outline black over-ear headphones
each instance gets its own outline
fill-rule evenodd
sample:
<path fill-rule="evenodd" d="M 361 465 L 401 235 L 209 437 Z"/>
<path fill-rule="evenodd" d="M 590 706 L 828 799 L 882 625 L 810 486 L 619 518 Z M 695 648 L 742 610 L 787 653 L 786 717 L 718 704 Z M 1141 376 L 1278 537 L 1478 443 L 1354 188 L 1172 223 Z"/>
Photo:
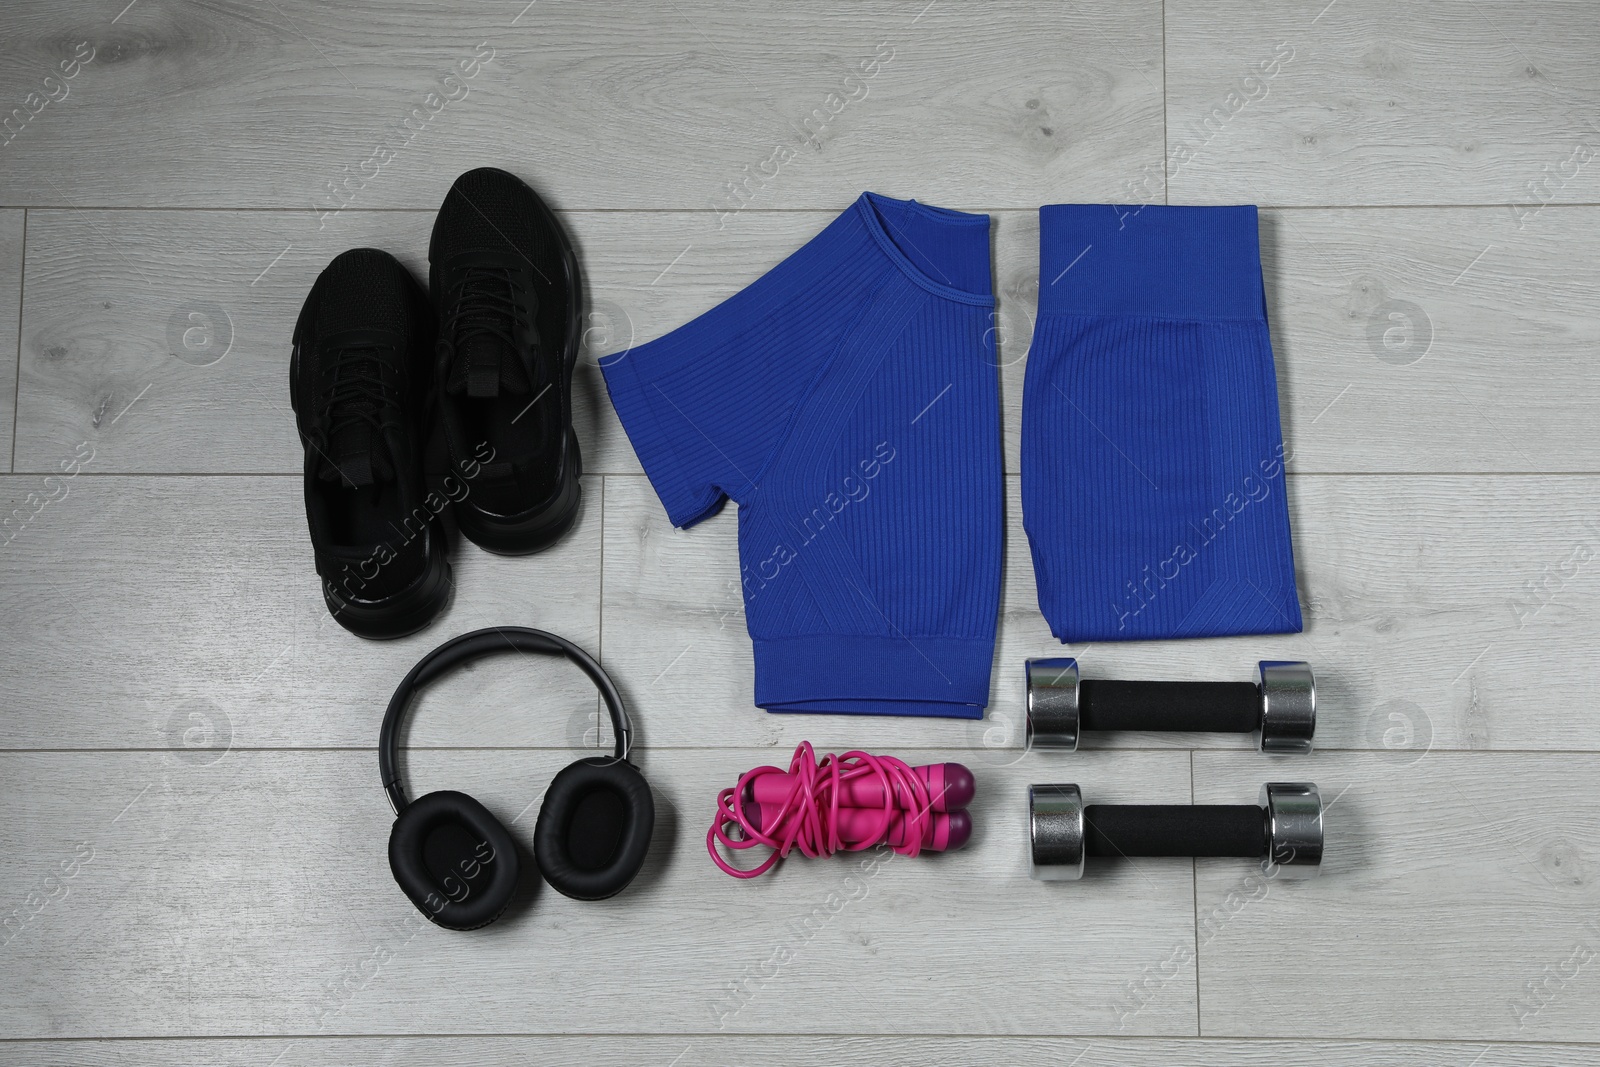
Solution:
<path fill-rule="evenodd" d="M 616 739 L 614 755 L 585 758 L 566 767 L 548 785 L 534 833 L 534 856 L 545 879 L 562 894 L 580 900 L 601 900 L 624 890 L 642 867 L 653 829 L 655 804 L 645 777 L 628 761 L 632 728 L 618 691 L 599 664 L 582 649 L 557 635 L 525 627 L 486 628 L 460 636 L 431 651 L 404 678 L 388 705 L 378 742 L 380 774 L 396 816 L 389 842 L 390 865 L 396 881 L 415 905 L 437 925 L 461 931 L 488 925 L 502 914 L 513 897 L 520 867 L 514 842 L 502 825 L 475 799 L 457 791 L 437 791 L 408 803 L 397 770 L 398 733 L 404 711 L 419 688 L 457 666 L 499 651 L 563 655 L 582 669 L 596 685 L 608 709 Z"/>

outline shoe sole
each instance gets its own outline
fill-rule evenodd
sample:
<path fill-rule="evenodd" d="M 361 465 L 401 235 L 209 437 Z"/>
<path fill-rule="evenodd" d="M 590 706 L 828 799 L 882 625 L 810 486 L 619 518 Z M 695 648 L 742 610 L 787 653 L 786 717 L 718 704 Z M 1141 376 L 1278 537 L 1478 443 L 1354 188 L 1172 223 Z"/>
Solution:
<path fill-rule="evenodd" d="M 541 551 L 559 540 L 576 523 L 581 496 L 582 459 L 576 434 L 569 425 L 565 459 L 558 494 L 534 514 L 525 518 L 500 516 L 482 511 L 468 503 L 455 505 L 455 515 L 461 534 L 484 550 L 501 555 L 526 555 Z M 535 193 L 533 199 L 545 222 L 560 239 L 564 273 L 570 298 L 567 331 L 563 353 L 563 405 L 570 418 L 571 409 L 571 386 L 583 335 L 583 291 L 576 253 L 569 237 L 550 207 Z M 522 179 L 507 175 L 520 183 Z"/>
<path fill-rule="evenodd" d="M 408 588 L 380 602 L 341 601 L 324 583 L 324 601 L 336 621 L 353 634 L 369 640 L 391 640 L 411 635 L 427 627 L 447 606 L 454 588 L 452 569 L 443 551 L 443 541 L 435 524 L 429 535 L 439 547 L 427 555 L 428 564 L 424 574 Z"/>
<path fill-rule="evenodd" d="M 553 544 L 572 528 L 578 516 L 581 499 L 581 462 L 575 433 L 569 431 L 565 468 L 561 480 L 561 488 L 556 498 L 536 514 L 525 519 L 513 521 L 458 504 L 455 510 L 457 524 L 463 536 L 487 551 L 502 555 L 525 555 L 538 552 Z"/>

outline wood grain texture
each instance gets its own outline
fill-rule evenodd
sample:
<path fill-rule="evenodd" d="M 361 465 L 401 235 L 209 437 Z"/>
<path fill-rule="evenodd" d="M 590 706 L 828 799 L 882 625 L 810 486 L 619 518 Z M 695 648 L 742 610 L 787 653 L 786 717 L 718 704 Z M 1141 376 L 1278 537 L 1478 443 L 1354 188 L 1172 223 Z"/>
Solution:
<path fill-rule="evenodd" d="M 1481 471 L 1531 472 L 1600 470 L 1600 451 L 1573 429 L 1600 417 L 1600 370 L 1592 357 L 1600 338 L 1600 314 L 1591 295 L 1600 285 L 1600 264 L 1583 251 L 1600 239 L 1600 208 L 1550 208 L 1522 230 L 1507 212 L 1491 208 L 1276 211 L 1262 217 L 1263 268 L 1283 405 L 1284 428 L 1294 470 L 1350 472 Z"/>
<path fill-rule="evenodd" d="M 0 211 L 0 448 L 7 460 L 6 470 L 11 470 L 10 460 L 12 452 L 18 362 L 18 327 L 21 308 L 25 211 Z"/>
<path fill-rule="evenodd" d="M 1600 102 L 1600 60 L 1593 47 L 1593 7 L 1559 1 L 1476 0 L 1416 7 L 1377 0 L 1312 0 L 1267 8 L 1244 0 L 1220 4 L 1175 0 L 1165 6 L 1167 172 L 1171 203 L 1362 204 L 1518 204 L 1528 210 L 1548 201 L 1567 203 L 1600 201 L 1600 131 L 1593 119 Z"/>
<path fill-rule="evenodd" d="M 769 715 L 750 707 L 754 668 L 743 618 L 733 509 L 687 532 L 671 529 L 644 478 L 612 477 L 607 482 L 605 624 L 607 661 L 623 680 L 653 743 L 660 745 L 771 745 L 783 755 L 803 737 L 819 744 L 890 751 L 935 737 L 961 737 L 976 765 L 1021 759 L 1025 693 L 1021 666 L 1026 657 L 1075 654 L 1086 677 L 1250 679 L 1259 658 L 1306 659 L 1318 673 L 1318 746 L 1417 753 L 1431 748 L 1600 749 L 1600 724 L 1585 711 L 1600 695 L 1587 662 L 1600 628 L 1591 597 L 1600 547 L 1592 478 L 1449 477 L 1413 478 L 1294 476 L 1287 482 L 1306 632 L 1268 637 L 1061 646 L 1039 613 L 1015 479 L 1009 479 L 1006 568 L 989 710 L 984 720 L 939 722 L 836 716 Z M 1085 745 L 1244 746 L 1244 736 L 1137 734 L 1086 738 Z"/>
<path fill-rule="evenodd" d="M 1592 754 L 1432 754 L 1420 759 L 1400 754 L 1322 754 L 1298 764 L 1293 777 L 1317 782 L 1324 798 L 1327 847 L 1322 878 L 1302 884 L 1243 879 L 1235 866 L 1212 860 L 1196 864 L 1203 1033 L 1215 1036 L 1360 1036 L 1374 1034 L 1412 1038 L 1595 1041 L 1600 1034 L 1600 988 L 1590 973 L 1600 949 L 1600 858 L 1595 849 L 1600 807 L 1594 788 L 1600 758 Z M 1196 752 L 1194 762 L 1196 803 L 1251 802 L 1264 778 L 1282 776 L 1247 754 Z"/>
<path fill-rule="evenodd" d="M 95 51 L 60 102 L 45 105 L 9 147 L 0 206 L 315 207 L 330 202 L 329 182 L 360 207 L 434 208 L 457 173 L 482 160 L 528 174 L 563 208 L 726 208 L 747 199 L 766 207 L 826 207 L 869 187 L 952 205 L 1026 207 L 1053 197 L 1114 200 L 1140 168 L 1161 168 L 1161 6 L 1086 0 L 1066 6 L 1038 1 L 978 4 L 891 0 L 799 8 L 774 0 L 740 6 L 735 16 L 713 0 L 680 0 L 667 9 L 649 3 L 495 2 L 464 12 L 432 2 L 323 4 L 286 0 L 267 6 L 232 0 L 191 10 L 146 3 L 128 12 L 66 11 L 41 1 L 7 5 L 1 100 L 20 101 L 82 41 Z M 394 158 L 372 162 L 380 145 Z"/>
<path fill-rule="evenodd" d="M 317 273 L 342 249 L 362 245 L 383 248 L 399 256 L 418 278 L 427 278 L 426 248 L 432 220 L 417 214 L 354 212 L 339 216 L 340 232 L 319 234 L 315 218 L 306 213 L 40 212 L 33 217 L 39 233 L 27 278 L 33 305 L 25 311 L 22 392 L 28 432 L 18 451 L 20 470 L 49 469 L 81 440 L 93 443 L 99 471 L 218 472 L 299 472 L 304 464 L 289 403 L 289 360 L 295 319 Z"/>
<path fill-rule="evenodd" d="M 1589 250 L 1600 240 L 1600 208 L 1552 206 L 1522 228 L 1507 211 L 1482 208 L 1272 210 L 1260 214 L 1261 257 L 1278 379 L 1281 416 L 1292 469 L 1301 472 L 1590 471 L 1600 470 L 1600 447 L 1572 427 L 1600 417 L 1600 374 L 1592 355 L 1600 341 L 1600 312 L 1590 294 L 1600 288 L 1600 270 Z M 1006 212 L 998 225 L 996 271 L 1008 472 L 1018 470 L 1023 382 L 1038 293 L 1038 215 Z M 1125 226 L 1140 226 L 1139 214 L 1128 214 Z M 1092 268 L 1092 248 L 1082 263 Z"/>
<path fill-rule="evenodd" d="M 1113 992 L 1170 943 L 1193 936 L 1193 876 L 1186 860 L 1129 864 L 1075 884 L 1034 883 L 1027 875 L 1025 793 L 1031 768 L 985 774 L 973 808 L 975 839 L 961 852 L 860 863 L 862 859 L 791 860 L 775 875 L 744 883 L 717 871 L 702 849 L 716 789 L 766 757 L 760 750 L 640 754 L 659 807 L 652 853 L 634 886 L 609 902 L 574 902 L 526 879 L 514 909 L 491 929 L 462 935 L 431 927 L 391 881 L 384 849 L 391 817 L 368 752 L 246 752 L 236 749 L 214 764 L 178 761 L 170 752 L 0 754 L 0 777 L 15 786 L 0 794 L 0 876 L 26 917 L 0 952 L 8 976 L 0 1027 L 8 1037 L 505 1033 L 836 1033 L 891 1028 L 896 1033 L 1193 1035 L 1193 965 L 1179 969 L 1165 998 L 1119 1026 Z M 548 751 L 417 753 L 409 774 L 414 792 L 453 787 L 475 796 L 512 829 L 526 855 L 541 789 L 571 755 Z M 1187 753 L 1094 753 L 1073 765 L 1085 789 L 1110 799 L 1188 800 Z M 82 853 L 75 875 L 59 880 L 60 861 Z M 29 912 L 27 893 L 56 894 Z"/>
<path fill-rule="evenodd" d="M 346 211 L 322 226 L 306 212 L 43 212 L 31 214 L 35 230 L 24 335 L 22 470 L 49 470 L 81 441 L 93 441 L 97 470 L 119 472 L 298 473 L 303 465 L 287 397 L 290 344 L 296 316 L 317 274 L 344 248 L 379 247 L 397 255 L 420 281 L 428 278 L 427 245 L 433 213 Z M 640 470 L 610 404 L 596 363 L 668 331 L 742 288 L 826 225 L 829 213 L 752 212 L 721 230 L 711 212 L 638 213 L 582 212 L 563 216 L 584 261 L 587 286 L 585 353 L 574 376 L 574 422 L 589 473 Z"/>
<path fill-rule="evenodd" d="M 28 1041 L 0 1044 L 0 1064 L 33 1067 L 70 1063 L 76 1067 L 209 1067 L 213 1065 L 267 1063 L 279 1054 L 278 1067 L 393 1067 L 422 1063 L 448 1067 L 549 1067 L 599 1062 L 620 1067 L 661 1067 L 675 1062 L 696 1067 L 739 1067 L 776 1058 L 799 1067 L 831 1067 L 843 1063 L 868 1063 L 885 1067 L 922 1067 L 934 1063 L 956 1067 L 1004 1064 L 1014 1067 L 1166 1067 L 1179 1063 L 1199 1067 L 1279 1067 L 1287 1063 L 1315 1063 L 1333 1067 L 1585 1067 L 1600 1063 L 1600 1049 L 1578 1045 L 1414 1042 L 1227 1040 L 1098 1037 L 1092 1038 L 845 1037 L 700 1035 L 684 1036 L 577 1037 L 562 1035 L 480 1037 L 278 1038 L 206 1040 Z"/>
<path fill-rule="evenodd" d="M 1551 207 L 1522 231 L 1509 216 L 1492 208 L 1288 211 L 1263 214 L 1263 253 L 1285 431 L 1295 469 L 1309 472 L 1600 471 L 1600 446 L 1570 426 L 1600 416 L 1600 379 L 1591 352 L 1600 339 L 1600 316 L 1588 296 L 1600 286 L 1600 270 L 1589 251 L 1600 236 L 1600 208 Z M 97 470 L 117 472 L 298 472 L 301 462 L 286 399 L 289 340 L 297 312 L 317 273 L 341 248 L 366 244 L 391 250 L 425 279 L 429 213 L 344 212 L 321 229 L 309 212 L 36 212 L 31 213 L 16 468 L 48 472 L 82 440 L 94 443 Z M 614 358 L 687 322 L 752 282 L 822 229 L 832 212 L 751 212 L 721 230 L 712 212 L 576 212 L 564 217 L 584 257 L 589 289 L 585 353 L 574 383 L 575 423 L 590 473 L 637 473 L 639 465 L 607 399 L 596 359 Z M 1038 215 L 1030 211 L 995 215 L 996 331 L 1008 471 L 1018 470 L 1023 378 L 1037 300 Z"/>
<path fill-rule="evenodd" d="M 86 473 L 49 480 L 31 474 L 0 478 L 0 512 L 31 516 L 0 551 L 0 641 L 6 649 L 7 713 L 0 721 L 0 747 L 200 748 L 202 755 L 232 746 L 374 746 L 387 698 L 413 661 L 448 637 L 484 626 L 518 624 L 551 629 L 592 650 L 599 650 L 600 485 L 589 479 L 575 531 L 535 560 L 491 556 L 467 542 L 454 551 L 456 590 L 452 604 L 428 630 L 394 642 L 368 642 L 345 631 L 328 613 L 313 565 L 298 478 L 106 477 Z M 485 661 L 427 690 L 416 703 L 408 738 L 415 745 L 597 745 L 597 696 L 587 678 L 561 660 L 529 656 L 518 662 Z"/>
<path fill-rule="evenodd" d="M 1600 1064 L 1600 827 L 1596 596 L 1600 292 L 1600 24 L 1585 0 L 1250 2 L 869 0 L 852 4 L 412 0 L 9 3 L 0 13 L 0 472 L 0 917 L 0 1064 L 833 1063 L 1474 1067 Z M 607 400 L 596 361 L 665 334 L 739 291 L 805 242 L 866 188 L 991 215 L 1007 486 L 1006 562 L 990 709 L 976 722 L 765 714 L 754 707 L 732 508 L 689 532 L 671 529 Z M 1039 204 L 1261 203 L 1262 259 L 1291 475 L 1286 479 L 1306 633 L 1266 638 L 1060 646 L 1039 615 L 1017 492 L 1021 390 L 1037 305 Z M 385 247 L 423 278 L 433 213 L 457 173 L 487 163 L 521 174 L 557 208 L 580 250 L 590 300 L 574 405 L 587 476 L 579 525 L 541 556 L 508 560 L 456 545 L 456 600 L 431 629 L 396 643 L 361 642 L 328 618 L 307 547 L 287 375 L 291 324 L 318 270 L 346 247 Z M 455 633 L 507 621 L 553 628 L 599 654 L 629 699 L 660 822 L 645 872 L 616 900 L 580 905 L 528 879 L 495 928 L 462 935 L 432 929 L 394 887 L 383 850 L 390 822 L 371 749 L 390 688 L 422 652 Z M 783 762 L 799 740 L 967 763 L 979 776 L 975 841 L 962 853 L 872 865 L 798 860 L 750 885 L 720 875 L 702 851 L 714 793 L 756 763 Z M 1316 780 L 1328 805 L 1328 870 L 1316 883 L 1263 881 L 1251 863 L 1175 860 L 1104 864 L 1075 886 L 1027 879 L 1026 785 L 1076 779 L 1091 802 L 1246 803 L 1266 778 Z M 440 683 L 415 708 L 401 763 L 413 793 L 458 787 L 482 799 L 526 849 L 550 775 L 608 739 L 592 687 L 565 663 L 507 656 Z M 1238 736 L 1133 734 L 1090 737 L 1075 755 L 1023 751 L 1023 659 L 1068 653 L 1093 677 L 1247 679 L 1259 657 L 1311 660 L 1319 678 L 1318 753 L 1267 761 Z"/>

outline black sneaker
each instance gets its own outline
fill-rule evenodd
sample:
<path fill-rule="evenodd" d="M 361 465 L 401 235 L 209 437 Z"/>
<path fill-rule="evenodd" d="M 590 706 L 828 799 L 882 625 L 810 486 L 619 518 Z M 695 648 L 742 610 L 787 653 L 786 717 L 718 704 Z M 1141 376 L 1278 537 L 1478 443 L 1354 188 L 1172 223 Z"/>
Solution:
<path fill-rule="evenodd" d="M 433 323 L 422 289 L 395 258 L 375 249 L 355 249 L 336 257 L 316 280 L 296 323 L 290 371 L 291 399 L 305 452 L 304 483 L 306 510 L 316 565 L 330 612 L 350 631 L 365 638 L 396 638 L 424 628 L 447 603 L 453 583 L 438 519 L 446 498 L 424 492 L 422 452 L 432 360 Z"/>
<path fill-rule="evenodd" d="M 466 490 L 454 509 L 461 533 L 485 549 L 510 555 L 534 552 L 551 544 L 574 524 L 580 497 L 581 458 L 572 425 L 570 387 L 581 335 L 579 279 L 575 252 L 548 206 L 519 178 L 498 169 L 480 168 L 459 176 L 447 195 L 434 225 L 429 252 L 431 297 L 439 326 L 435 379 L 445 444 L 452 468 L 463 476 Z"/>

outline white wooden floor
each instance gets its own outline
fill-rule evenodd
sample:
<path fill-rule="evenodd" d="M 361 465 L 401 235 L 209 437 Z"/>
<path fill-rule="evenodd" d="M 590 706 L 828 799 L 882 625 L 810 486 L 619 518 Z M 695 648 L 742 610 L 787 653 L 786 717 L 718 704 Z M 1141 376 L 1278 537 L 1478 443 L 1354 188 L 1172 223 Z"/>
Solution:
<path fill-rule="evenodd" d="M 5 0 L 0 13 L 0 361 L 0 515 L 0 1043 L 0 1064 L 861 1063 L 1600 1065 L 1600 355 L 1600 11 L 1591 0 L 832 0 L 828 4 L 533 0 Z M 423 274 L 431 216 L 456 173 L 486 163 L 517 171 L 558 207 L 581 246 L 595 311 L 591 356 L 663 334 L 757 278 L 865 189 L 994 215 L 1010 497 L 1006 590 L 989 720 L 977 723 L 769 716 L 753 708 L 731 510 L 688 534 L 672 530 L 643 478 L 589 361 L 577 385 L 587 487 L 581 523 L 555 550 L 508 561 L 463 546 L 456 603 L 427 633 L 388 646 L 361 642 L 327 619 L 305 538 L 286 372 L 292 319 L 315 273 L 341 249 L 377 244 Z M 1022 659 L 1056 649 L 1038 612 L 1016 497 L 1017 414 L 1034 304 L 1040 203 L 1259 203 L 1307 631 L 1294 637 L 1078 648 L 1093 674 L 1246 679 L 1258 657 L 1311 659 L 1322 687 L 1319 752 L 1291 765 L 1209 737 L 1128 736 L 1069 757 L 1017 751 Z M 584 905 L 543 889 L 496 927 L 464 935 L 430 929 L 390 880 L 373 745 L 386 696 L 411 661 L 445 637 L 492 622 L 546 626 L 601 652 L 631 701 L 662 816 L 646 871 L 623 897 Z M 753 885 L 726 879 L 702 852 L 715 791 L 803 739 L 973 765 L 980 777 L 976 841 L 963 853 L 880 865 L 861 894 L 836 907 L 850 862 L 796 863 Z M 1309 884 L 1265 883 L 1240 863 L 1150 860 L 1101 870 L 1077 886 L 1029 882 L 1023 849 L 1025 785 L 1074 779 L 1095 800 L 1246 802 L 1267 777 L 1314 779 L 1331 802 L 1326 876 Z M 593 690 L 562 665 L 499 660 L 430 692 L 410 729 L 412 783 L 473 792 L 527 841 L 543 782 L 596 736 Z"/>

